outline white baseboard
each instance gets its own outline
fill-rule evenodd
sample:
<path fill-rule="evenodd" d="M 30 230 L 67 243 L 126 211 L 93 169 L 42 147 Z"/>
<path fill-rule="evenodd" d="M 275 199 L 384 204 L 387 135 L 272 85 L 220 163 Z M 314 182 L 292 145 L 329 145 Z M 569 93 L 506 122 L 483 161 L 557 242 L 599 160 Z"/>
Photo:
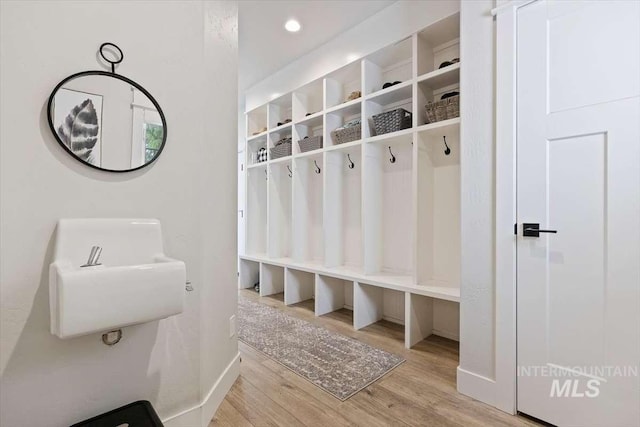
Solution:
<path fill-rule="evenodd" d="M 457 388 L 458 392 L 490 405 L 492 406 L 496 406 L 496 397 L 495 390 L 496 384 L 494 380 L 485 377 L 466 370 L 458 366 L 457 371 Z"/>
<path fill-rule="evenodd" d="M 239 375 L 240 371 L 240 354 L 238 353 L 225 369 L 213 385 L 207 394 L 199 404 L 172 416 L 168 417 L 162 421 L 165 427 L 207 427 L 219 406 Z"/>

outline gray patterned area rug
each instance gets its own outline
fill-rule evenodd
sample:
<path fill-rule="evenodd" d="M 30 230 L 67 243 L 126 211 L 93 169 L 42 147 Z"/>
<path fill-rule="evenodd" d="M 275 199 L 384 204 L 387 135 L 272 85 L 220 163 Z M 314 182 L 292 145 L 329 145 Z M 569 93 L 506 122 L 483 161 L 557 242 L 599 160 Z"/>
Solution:
<path fill-rule="evenodd" d="M 253 302 L 239 295 L 238 322 L 238 338 L 248 345 L 263 353 L 337 398 L 344 401 L 372 383 L 405 361 L 404 358 L 373 347 L 353 339 L 327 330 L 291 316 L 271 307 Z"/>

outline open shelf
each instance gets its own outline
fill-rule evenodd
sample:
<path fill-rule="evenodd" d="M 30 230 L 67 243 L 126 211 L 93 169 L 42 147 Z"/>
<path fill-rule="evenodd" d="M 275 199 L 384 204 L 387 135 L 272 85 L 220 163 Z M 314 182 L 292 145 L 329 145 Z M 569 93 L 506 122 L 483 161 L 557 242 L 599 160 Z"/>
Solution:
<path fill-rule="evenodd" d="M 404 83 L 412 80 L 412 39 L 409 37 L 368 56 L 363 62 L 365 79 L 364 86 L 364 95 L 368 95 L 383 90 L 384 83 L 393 83 L 397 81 Z"/>
<path fill-rule="evenodd" d="M 285 288 L 284 272 L 285 268 L 281 266 L 264 263 L 260 263 L 260 296 L 268 296 L 283 293 Z"/>
<path fill-rule="evenodd" d="M 285 268 L 284 295 L 284 301 L 286 305 L 290 305 L 313 299 L 315 294 L 315 275 L 316 274 L 290 268 Z"/>
<path fill-rule="evenodd" d="M 309 127 L 311 127 L 322 126 L 323 122 L 323 112 L 321 111 L 316 113 L 315 113 L 300 119 L 295 122 L 298 125 L 303 125 Z"/>
<path fill-rule="evenodd" d="M 418 82 L 432 90 L 457 84 L 459 85 L 460 77 L 460 64 L 459 62 L 443 68 L 432 71 L 419 77 Z"/>
<path fill-rule="evenodd" d="M 330 108 L 347 102 L 352 102 L 347 99 L 352 92 L 357 91 L 361 91 L 362 87 L 361 66 L 361 62 L 357 61 L 329 74 L 324 80 L 325 100 L 325 110 Z"/>
<path fill-rule="evenodd" d="M 323 171 L 325 191 L 323 216 L 324 224 L 325 266 L 330 267 L 348 266 L 354 268 L 362 268 L 362 242 L 361 193 L 362 159 L 360 146 L 354 146 L 341 150 L 330 151 L 325 153 L 325 166 Z M 352 163 L 354 168 L 349 167 Z"/>
<path fill-rule="evenodd" d="M 268 117 L 268 129 L 273 130 L 291 123 L 285 123 L 286 120 L 292 121 L 292 94 L 287 94 L 271 101 L 268 105 L 269 112 Z"/>
<path fill-rule="evenodd" d="M 330 147 L 336 145 L 332 137 L 331 133 L 335 130 L 341 127 L 350 121 L 355 119 L 362 118 L 362 103 L 358 100 L 355 102 L 351 102 L 335 110 L 333 110 L 325 115 L 325 130 L 324 143 L 325 147 Z"/>
<path fill-rule="evenodd" d="M 267 129 L 267 105 L 265 105 L 252 110 L 247 113 L 247 128 L 246 137 L 251 138 L 265 133 Z"/>
<path fill-rule="evenodd" d="M 268 213 L 269 225 L 268 255 L 273 258 L 289 257 L 291 249 L 292 178 L 289 171 L 292 167 L 290 157 L 281 162 L 269 165 L 269 211 Z"/>
<path fill-rule="evenodd" d="M 294 155 L 302 154 L 299 145 L 299 141 L 307 137 L 319 136 L 323 138 L 323 147 L 324 145 L 324 134 L 323 117 L 320 117 L 320 120 L 315 120 L 304 122 L 304 124 L 298 124 L 294 125 L 293 130 L 292 151 Z"/>
<path fill-rule="evenodd" d="M 308 84 L 293 92 L 292 103 L 292 118 L 294 122 L 297 122 L 304 119 L 308 114 L 315 115 L 323 110 L 323 80 L 321 79 Z"/>
<path fill-rule="evenodd" d="M 451 92 L 459 92 L 459 82 L 455 82 L 451 85 L 434 88 L 429 85 L 429 80 L 425 80 L 418 83 L 417 94 L 417 103 L 420 113 L 417 117 L 414 118 L 414 121 L 419 127 L 429 123 L 427 118 L 425 106 L 426 106 L 428 102 L 441 100 L 442 95 Z"/>
<path fill-rule="evenodd" d="M 345 308 L 353 311 L 353 292 L 354 282 L 333 277 L 317 274 L 315 284 L 315 312 L 316 316 L 320 316 Z"/>
<path fill-rule="evenodd" d="M 238 285 L 240 289 L 254 288 L 255 284 L 259 282 L 260 278 L 260 263 L 258 262 L 244 259 L 240 259 L 239 266 L 239 280 Z"/>
<path fill-rule="evenodd" d="M 294 199 L 292 225 L 293 229 L 292 234 L 293 238 L 292 257 L 295 261 L 302 262 L 309 261 L 322 264 L 324 259 L 323 210 L 323 156 L 321 152 L 316 154 L 294 159 L 293 195 Z"/>
<path fill-rule="evenodd" d="M 354 285 L 354 328 L 358 330 L 384 319 L 391 322 L 404 325 L 405 319 L 405 294 L 404 292 L 387 289 L 362 283 L 356 282 Z"/>
<path fill-rule="evenodd" d="M 376 98 L 366 100 L 364 108 L 367 119 L 363 135 L 365 138 L 379 136 L 374 124 L 373 116 L 400 108 L 411 112 L 413 111 L 412 92 L 412 87 L 409 87 L 409 90 L 404 90 L 393 92 L 397 96 L 393 97 L 388 96 L 374 97 Z"/>
<path fill-rule="evenodd" d="M 459 45 L 460 29 L 460 13 L 455 13 L 431 25 L 417 34 L 417 71 L 420 76 L 439 69 L 440 64 L 446 61 L 450 61 L 455 58 L 460 58 L 460 49 Z"/>

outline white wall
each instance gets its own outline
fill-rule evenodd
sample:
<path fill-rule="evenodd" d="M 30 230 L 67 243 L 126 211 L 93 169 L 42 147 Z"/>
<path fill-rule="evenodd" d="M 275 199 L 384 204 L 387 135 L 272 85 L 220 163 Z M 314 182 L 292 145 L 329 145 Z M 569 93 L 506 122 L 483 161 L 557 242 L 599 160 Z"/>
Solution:
<path fill-rule="evenodd" d="M 461 115 L 463 119 L 461 141 L 461 224 L 462 230 L 460 328 L 460 368 L 458 372 L 458 390 L 490 404 L 502 406 L 496 399 L 495 364 L 495 259 L 494 255 L 495 215 L 495 183 L 494 160 L 495 153 L 494 114 L 495 76 L 494 21 L 490 13 L 495 0 L 451 0 L 447 1 L 399 1 L 289 65 L 248 90 L 246 96 L 247 111 L 270 100 L 273 94 L 288 92 L 354 60 L 401 39 L 443 17 L 461 9 Z M 451 321 L 446 315 L 436 322 L 439 329 Z"/>
<path fill-rule="evenodd" d="M 237 342 L 229 336 L 228 318 L 236 311 L 236 202 L 237 4 L 213 2 L 59 1 L 1 2 L 0 45 L 0 129 L 0 267 L 1 314 L 0 333 L 1 410 L 0 425 L 7 427 L 33 425 L 64 426 L 138 399 L 150 399 L 163 419 L 200 404 L 230 363 L 232 375 L 237 373 Z M 196 290 L 187 295 L 185 313 L 162 321 L 125 328 L 122 341 L 114 347 L 104 346 L 98 334 L 63 341 L 49 334 L 48 273 L 56 221 L 64 217 L 156 217 L 162 221 L 166 254 L 186 261 L 187 273 Z M 168 140 L 163 154 L 152 166 L 132 173 L 112 174 L 91 169 L 66 154 L 48 130 L 45 108 L 51 89 L 67 75 L 87 69 L 105 69 L 96 64 L 96 48 L 107 40 L 122 47 L 126 59 L 116 71 L 137 81 L 153 94 L 163 108 L 168 124 Z M 210 417 L 229 382 L 226 377 L 205 410 L 194 411 L 196 419 Z"/>

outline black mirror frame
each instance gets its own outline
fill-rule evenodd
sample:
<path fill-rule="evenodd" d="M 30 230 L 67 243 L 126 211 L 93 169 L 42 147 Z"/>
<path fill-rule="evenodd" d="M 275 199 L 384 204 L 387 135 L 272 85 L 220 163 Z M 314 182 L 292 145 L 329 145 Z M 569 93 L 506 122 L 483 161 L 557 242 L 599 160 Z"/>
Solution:
<path fill-rule="evenodd" d="M 121 173 L 132 172 L 148 166 L 155 162 L 160 156 L 165 146 L 168 132 L 166 120 L 163 112 L 160 106 L 153 96 L 149 92 L 136 82 L 124 76 L 110 72 L 98 70 L 90 70 L 71 75 L 62 80 L 53 90 L 49 98 L 47 105 L 47 115 L 49 127 L 55 138 L 59 144 L 73 158 L 85 165 L 95 169 L 108 172 Z M 98 75 L 118 79 L 131 85 L 142 92 L 154 105 L 161 118 L 164 131 L 162 143 L 155 157 L 150 161 L 142 165 L 135 168 L 119 170 L 109 169 L 96 166 L 86 162 L 77 157 L 63 142 L 58 135 L 53 122 L 51 107 L 52 107 L 55 95 L 60 88 L 66 83 L 76 78 L 91 75 Z"/>

